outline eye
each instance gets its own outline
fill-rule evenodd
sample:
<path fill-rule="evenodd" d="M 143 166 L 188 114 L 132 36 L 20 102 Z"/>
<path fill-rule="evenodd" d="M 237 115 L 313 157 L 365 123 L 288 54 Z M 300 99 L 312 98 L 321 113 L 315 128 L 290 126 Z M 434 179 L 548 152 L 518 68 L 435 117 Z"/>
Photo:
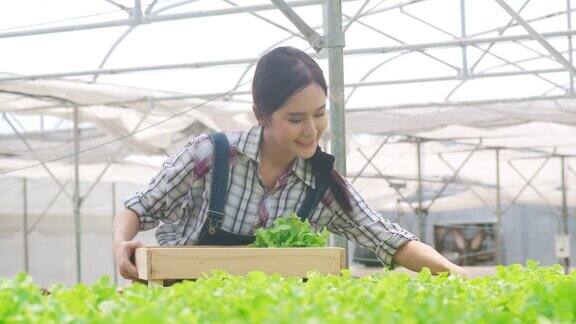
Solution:
<path fill-rule="evenodd" d="M 323 113 L 316 115 L 314 116 L 317 117 L 321 117 L 325 115 L 324 111 Z"/>
<path fill-rule="evenodd" d="M 297 123 L 299 123 L 303 120 L 301 119 L 289 119 L 289 122 L 296 124 Z"/>

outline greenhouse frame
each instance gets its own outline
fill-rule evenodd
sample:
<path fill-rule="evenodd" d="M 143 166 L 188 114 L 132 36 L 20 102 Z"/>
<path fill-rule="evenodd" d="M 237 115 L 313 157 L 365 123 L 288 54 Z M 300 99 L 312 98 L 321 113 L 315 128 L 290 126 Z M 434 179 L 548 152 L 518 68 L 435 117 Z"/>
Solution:
<path fill-rule="evenodd" d="M 534 258 L 545 264 L 559 263 L 568 269 L 576 256 L 575 219 L 576 195 L 576 97 L 574 90 L 573 37 L 571 0 L 551 2 L 542 0 L 496 0 L 479 3 L 465 0 L 293 0 L 208 1 L 204 0 L 92 0 L 89 5 L 66 1 L 37 4 L 32 11 L 26 1 L 0 11 L 0 190 L 0 239 L 1 275 L 12 275 L 22 270 L 32 273 L 39 283 L 91 281 L 103 274 L 117 275 L 111 252 L 111 222 L 126 196 L 145 186 L 167 156 L 174 153 L 192 138 L 204 132 L 238 130 L 253 124 L 250 85 L 257 57 L 278 46 L 294 46 L 311 54 L 320 64 L 329 80 L 330 126 L 322 145 L 336 156 L 336 168 L 347 177 L 376 210 L 412 231 L 424 242 L 436 247 L 442 227 L 457 236 L 489 223 L 493 242 L 486 241 L 481 253 L 494 255 L 488 264 L 508 264 Z M 479 252 L 472 249 L 472 238 L 458 257 Z M 154 244 L 153 232 L 139 233 L 144 241 Z M 344 239 L 334 238 L 333 245 L 348 246 Z M 461 233 L 450 229 L 468 228 Z"/>

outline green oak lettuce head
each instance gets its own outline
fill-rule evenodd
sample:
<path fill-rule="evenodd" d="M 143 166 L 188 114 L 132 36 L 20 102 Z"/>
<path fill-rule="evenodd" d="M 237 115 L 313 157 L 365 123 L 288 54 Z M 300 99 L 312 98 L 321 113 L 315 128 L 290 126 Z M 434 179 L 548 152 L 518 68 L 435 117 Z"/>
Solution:
<path fill-rule="evenodd" d="M 267 229 L 261 228 L 256 231 L 255 236 L 255 242 L 249 246 L 253 247 L 326 247 L 329 234 L 325 227 L 321 232 L 315 232 L 307 220 L 303 221 L 294 213 L 287 216 L 277 218 L 274 222 L 272 227 Z"/>

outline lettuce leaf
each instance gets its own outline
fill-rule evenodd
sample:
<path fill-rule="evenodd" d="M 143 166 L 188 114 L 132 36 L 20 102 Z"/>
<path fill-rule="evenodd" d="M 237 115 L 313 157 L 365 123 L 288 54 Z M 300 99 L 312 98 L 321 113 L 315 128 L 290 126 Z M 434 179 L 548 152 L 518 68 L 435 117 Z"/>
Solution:
<path fill-rule="evenodd" d="M 294 213 L 289 215 L 277 218 L 274 222 L 272 227 L 267 229 L 261 228 L 256 231 L 255 236 L 255 242 L 249 246 L 253 247 L 323 247 L 327 245 L 329 234 L 325 227 L 319 232 L 315 232 L 308 220 L 303 221 Z"/>

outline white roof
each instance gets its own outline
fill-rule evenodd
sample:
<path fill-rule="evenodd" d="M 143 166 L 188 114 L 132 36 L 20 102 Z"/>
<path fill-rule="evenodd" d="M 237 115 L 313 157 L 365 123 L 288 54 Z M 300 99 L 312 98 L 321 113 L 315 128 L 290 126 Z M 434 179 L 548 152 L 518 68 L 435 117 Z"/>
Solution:
<path fill-rule="evenodd" d="M 314 53 L 304 39 L 289 36 L 297 30 L 278 10 L 258 10 L 271 3 L 263 0 L 242 1 L 239 7 L 217 1 L 142 1 L 142 12 L 149 23 L 85 29 L 88 24 L 126 20 L 134 1 L 58 1 L 47 4 L 23 1 L 0 5 L 0 110 L 26 140 L 26 144 L 5 120 L 0 120 L 0 177 L 51 178 L 38 159 L 45 161 L 57 180 L 71 177 L 71 124 L 73 107 L 78 107 L 81 126 L 80 160 L 82 181 L 95 181 L 110 159 L 114 161 L 100 181 L 147 183 L 166 155 L 175 152 L 187 139 L 204 131 L 242 129 L 255 122 L 251 110 L 250 83 L 256 58 L 274 46 L 289 45 Z M 423 178 L 436 181 L 433 188 L 452 178 L 453 172 L 442 157 L 456 169 L 472 149 L 479 148 L 454 180 L 461 183 L 470 181 L 492 191 L 495 181 L 495 148 L 501 148 L 502 187 L 505 196 L 513 196 L 526 182 L 513 168 L 517 167 L 528 179 L 552 153 L 567 156 L 569 167 L 576 149 L 576 99 L 570 91 L 569 71 L 495 3 L 466 2 L 466 37 L 461 37 L 460 1 L 343 1 L 344 25 L 351 16 L 361 17 L 347 28 L 344 67 L 347 100 L 346 123 L 348 140 L 347 167 L 350 176 L 360 172 L 366 161 L 358 149 L 370 156 L 388 134 L 392 136 L 374 161 L 383 175 L 406 180 L 406 195 L 415 193 L 416 148 L 414 137 L 423 139 Z M 521 10 L 521 15 L 561 53 L 567 52 L 566 24 L 565 3 L 535 0 Z M 560 173 L 558 156 L 553 156 L 531 182 L 555 203 Z M 383 209 L 398 196 L 383 180 L 364 178 L 357 184 L 373 204 Z M 321 7 L 315 2 L 296 1 L 294 8 L 310 26 L 322 26 Z M 437 201 L 437 208 L 472 206 L 475 195 L 459 194 L 457 205 Z M 466 80 L 461 72 L 463 49 L 455 38 L 465 39 L 469 74 Z M 316 57 L 328 76 L 326 52 Z M 55 33 L 52 28 L 71 26 L 78 30 Z M 369 176 L 381 175 L 370 166 L 362 173 Z M 574 172 L 568 169 L 568 185 L 572 187 Z M 153 22 L 178 15 L 189 18 Z M 44 128 L 40 128 L 39 116 L 43 116 Z"/>

